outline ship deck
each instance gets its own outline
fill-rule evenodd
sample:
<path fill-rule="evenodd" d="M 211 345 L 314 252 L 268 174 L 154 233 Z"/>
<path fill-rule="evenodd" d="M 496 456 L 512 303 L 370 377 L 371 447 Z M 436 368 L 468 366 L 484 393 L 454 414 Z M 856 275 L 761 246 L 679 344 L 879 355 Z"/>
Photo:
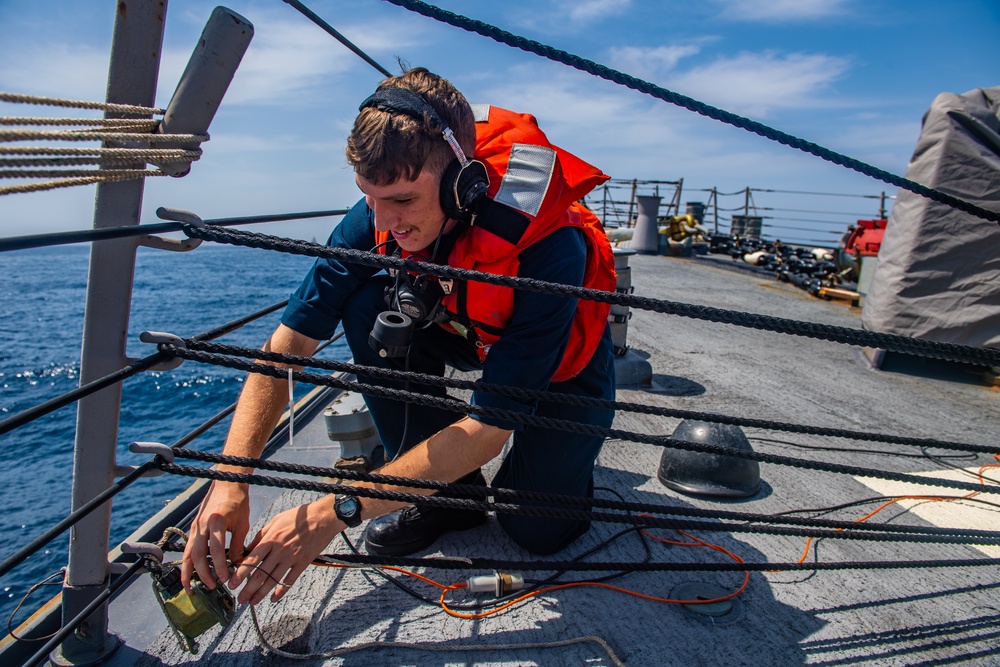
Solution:
<path fill-rule="evenodd" d="M 291 652 L 322 652 L 373 642 L 415 643 L 435 650 L 379 646 L 312 663 L 330 665 L 611 665 L 608 655 L 595 643 L 512 649 L 500 645 L 547 643 L 588 636 L 601 636 L 629 667 L 673 665 L 995 665 L 1000 658 L 1000 574 L 995 567 L 794 572 L 755 572 L 730 613 L 718 618 L 600 588 L 571 588 L 544 594 L 493 616 L 472 620 L 453 618 L 364 570 L 312 567 L 279 604 L 263 603 L 256 609 L 269 642 Z M 653 385 L 619 388 L 618 400 L 796 423 L 980 443 L 995 442 L 999 391 L 984 385 L 870 370 L 859 350 L 845 345 L 635 310 L 627 332 L 630 349 L 653 365 Z M 761 465 L 762 491 L 748 500 L 723 502 L 685 496 L 664 487 L 656 477 L 662 449 L 647 445 L 609 440 L 597 462 L 595 485 L 616 489 L 626 500 L 762 513 L 826 507 L 877 496 L 914 492 L 903 485 L 767 464 Z M 859 309 L 816 298 L 767 276 L 734 269 L 720 258 L 681 259 L 638 255 L 629 258 L 636 295 L 859 328 Z M 232 625 L 203 634 L 198 657 L 181 651 L 165 623 L 144 576 L 112 602 L 110 628 L 126 641 L 110 665 L 285 664 L 289 661 L 262 650 L 246 607 L 239 609 Z M 901 472 L 957 474 L 938 460 L 887 454 L 921 454 L 906 447 L 746 429 L 756 450 Z M 824 539 L 808 557 L 824 561 L 875 561 L 999 557 L 998 548 Z M 894 504 L 875 519 L 910 524 L 995 528 L 1000 508 L 954 503 Z M 785 562 L 798 560 L 806 543 L 802 537 L 704 532 L 698 535 L 752 562 Z M 492 518 L 485 526 L 442 538 L 427 554 L 522 559 L 535 558 L 509 542 Z M 668 596 L 681 585 L 698 582 L 734 591 L 743 578 L 737 572 L 647 572 L 629 574 L 612 583 L 648 595 Z M 295 428 L 295 446 L 279 450 L 276 459 L 332 466 L 339 449 L 328 439 L 322 417 Z M 310 499 L 313 493 L 254 487 L 252 523 L 258 528 L 273 514 Z M 707 549 L 651 545 L 653 561 L 728 562 L 727 557 Z M 643 433 L 671 434 L 678 420 L 620 412 L 614 427 Z M 633 533 L 593 556 L 592 560 L 639 561 L 645 552 Z M 597 524 L 555 559 L 568 559 L 599 544 L 621 528 L 616 524 Z M 784 442 L 819 447 L 878 449 L 883 453 L 803 450 Z M 427 569 L 424 574 L 450 584 L 469 574 Z M 827 518 L 858 519 L 875 506 L 847 508 Z M 993 459 L 983 456 L 950 464 L 973 469 Z M 360 528 L 347 531 L 356 544 L 362 543 Z M 462 645 L 491 645 L 488 651 L 462 649 Z M 413 581 L 413 585 L 434 598 L 435 590 Z M 338 538 L 328 551 L 346 550 Z"/>

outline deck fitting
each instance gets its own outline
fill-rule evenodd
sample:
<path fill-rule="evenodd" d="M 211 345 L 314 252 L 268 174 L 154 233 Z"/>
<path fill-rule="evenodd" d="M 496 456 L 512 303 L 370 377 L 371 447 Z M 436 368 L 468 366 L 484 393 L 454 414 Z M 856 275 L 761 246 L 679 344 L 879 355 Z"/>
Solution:
<path fill-rule="evenodd" d="M 733 623 L 742 617 L 743 609 L 742 604 L 738 597 L 707 604 L 681 604 L 680 608 L 691 617 L 710 624 L 717 625 Z M 673 589 L 670 594 L 670 598 L 676 600 L 705 600 L 724 597 L 731 592 L 716 585 L 700 582 L 691 582 L 682 584 Z"/>

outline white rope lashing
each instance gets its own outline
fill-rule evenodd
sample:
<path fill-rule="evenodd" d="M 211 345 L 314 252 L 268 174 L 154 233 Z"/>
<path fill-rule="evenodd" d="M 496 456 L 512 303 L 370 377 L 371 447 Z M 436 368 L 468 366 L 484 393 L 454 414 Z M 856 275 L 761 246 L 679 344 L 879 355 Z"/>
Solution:
<path fill-rule="evenodd" d="M 70 100 L 65 99 L 0 92 L 0 102 L 19 103 L 50 106 L 99 110 L 115 113 L 122 113 L 138 115 L 163 115 L 166 110 L 154 108 L 131 105 Z"/>
<path fill-rule="evenodd" d="M 159 169 L 142 169 L 145 164 L 173 164 L 199 160 L 202 150 L 189 146 L 209 140 L 208 134 L 154 134 L 160 126 L 160 119 L 124 118 L 38 118 L 19 116 L 0 117 L 0 179 L 55 179 L 41 182 L 0 187 L 0 195 L 32 192 L 105 182 L 113 182 L 168 175 Z M 133 115 L 163 115 L 166 110 L 139 106 L 82 101 L 0 92 L 0 102 L 17 103 L 86 109 Z M 106 145 L 99 148 L 69 148 L 46 146 L 10 146 L 5 144 L 22 141 L 75 142 L 99 141 Z M 97 164 L 98 169 L 63 169 Z M 61 126 L 72 129 L 37 129 Z M 180 149 L 176 144 L 186 144 Z"/>

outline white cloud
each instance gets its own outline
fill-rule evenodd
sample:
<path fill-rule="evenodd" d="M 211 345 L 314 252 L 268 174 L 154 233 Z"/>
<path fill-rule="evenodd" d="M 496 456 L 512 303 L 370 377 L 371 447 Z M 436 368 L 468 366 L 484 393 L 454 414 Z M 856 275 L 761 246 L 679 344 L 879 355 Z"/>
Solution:
<path fill-rule="evenodd" d="M 795 53 L 782 55 L 772 52 L 759 53 L 743 53 L 733 57 L 718 59 L 706 65 L 693 68 L 670 78 L 669 83 L 676 91 L 733 112 L 764 118 L 775 108 L 800 108 L 824 106 L 824 100 L 819 96 L 847 72 L 849 65 L 846 59 L 829 55 Z"/>
<path fill-rule="evenodd" d="M 631 0 L 565 0 L 556 4 L 560 12 L 564 14 L 572 23 L 590 23 L 608 16 L 619 15 L 627 11 L 631 4 Z"/>
<path fill-rule="evenodd" d="M 803 153 L 637 93 L 606 84 L 577 73 L 525 66 L 494 72 L 491 81 L 483 81 L 467 92 L 472 99 L 534 114 L 551 141 L 576 154 L 617 179 L 685 180 L 682 201 L 705 201 L 709 194 L 703 188 L 718 187 L 721 192 L 734 192 L 747 186 L 815 191 L 877 193 L 881 184 Z M 897 152 L 897 148 L 887 145 L 878 152 L 859 155 L 895 172 L 902 165 L 888 154 Z M 789 198 L 763 196 L 757 205 L 793 208 L 816 208 L 816 202 L 799 202 L 793 206 Z M 741 196 L 720 198 L 720 208 L 742 204 Z M 827 128 L 827 137 L 837 149 L 840 128 Z M 603 206 L 600 190 L 587 200 L 599 209 Z M 671 186 L 660 185 L 660 194 L 669 197 Z"/>
<path fill-rule="evenodd" d="M 515 9 L 509 20 L 519 27 L 551 34 L 563 34 L 570 30 L 576 31 L 582 28 L 589 27 L 606 19 L 627 13 L 632 8 L 632 0 L 559 0 L 546 5 Z"/>
<path fill-rule="evenodd" d="M 254 15 L 257 31 L 225 97 L 225 106 L 242 105 L 308 107 L 330 97 L 337 84 L 337 79 L 346 73 L 368 67 L 355 54 L 308 21 L 284 18 L 271 14 Z M 89 45 L 78 42 L 51 40 L 44 47 L 25 44 L 13 45 L 0 61 L 0 89 L 13 92 L 95 101 L 105 99 L 109 57 L 107 45 Z M 386 55 L 404 51 L 427 38 L 420 30 L 404 22 L 381 21 L 377 25 L 364 23 L 340 27 L 362 50 L 388 61 L 382 64 L 392 69 L 394 64 Z M 169 36 L 161 58 L 157 102 L 161 107 L 167 104 L 186 65 L 204 22 L 204 17 L 183 15 L 185 32 Z"/>
<path fill-rule="evenodd" d="M 615 178 L 642 178 L 669 179 L 686 177 L 711 186 L 713 175 L 764 160 L 763 154 L 775 151 L 765 140 L 739 136 L 738 131 L 704 119 L 633 91 L 602 85 L 595 86 L 591 78 L 573 73 L 560 73 L 534 78 L 537 83 L 525 84 L 527 77 L 525 68 L 514 68 L 496 76 L 492 86 L 488 86 L 489 101 L 505 107 L 534 114 L 550 140 L 596 165 Z"/>
<path fill-rule="evenodd" d="M 652 47 L 647 48 L 630 46 L 622 47 L 612 47 L 609 51 L 609 61 L 612 67 L 640 78 L 655 79 L 674 69 L 683 58 L 697 54 L 700 50 L 699 46 L 689 44 Z"/>
<path fill-rule="evenodd" d="M 16 53 L 7 53 L 0 61 L 0 89 L 11 92 L 93 101 L 104 101 L 106 90 L 109 58 L 107 49 L 77 44 L 51 43 L 44 46 L 18 48 Z M 61 114 L 66 115 L 65 109 Z"/>
<path fill-rule="evenodd" d="M 753 0 L 714 0 L 722 8 L 721 17 L 735 21 L 768 22 L 772 23 L 821 19 L 844 14 L 852 0 Z"/>
<path fill-rule="evenodd" d="M 863 114 L 850 119 L 832 133 L 829 142 L 832 147 L 871 164 L 893 171 L 899 170 L 907 164 L 913 153 L 921 128 L 920 118 L 912 118 L 907 120 L 869 119 Z"/>
<path fill-rule="evenodd" d="M 314 25 L 303 21 L 264 17 L 260 24 L 225 98 L 227 105 L 255 105 L 305 108 L 314 106 L 330 96 L 338 78 L 365 65 L 352 52 Z M 364 24 L 343 28 L 341 33 L 352 36 L 351 40 L 370 55 L 393 53 L 419 43 L 422 37 L 409 25 L 382 21 L 377 26 Z M 168 88 L 179 78 L 190 54 L 188 50 L 174 49 L 164 54 L 162 88 Z"/>
<path fill-rule="evenodd" d="M 913 149 L 920 134 L 921 123 L 919 118 L 914 118 L 904 121 L 869 120 L 862 117 L 858 119 L 859 123 L 849 125 L 836 135 L 837 143 L 855 149 L 864 149 L 874 147 L 892 147 L 907 146 Z"/>

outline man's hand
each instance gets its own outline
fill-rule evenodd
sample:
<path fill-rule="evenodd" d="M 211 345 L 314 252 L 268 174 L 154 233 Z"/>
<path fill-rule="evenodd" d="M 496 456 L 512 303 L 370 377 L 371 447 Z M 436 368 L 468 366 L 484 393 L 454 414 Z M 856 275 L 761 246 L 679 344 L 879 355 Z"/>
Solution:
<path fill-rule="evenodd" d="M 190 582 L 194 571 L 209 590 L 214 589 L 217 581 L 223 584 L 230 579 L 225 543 L 227 533 L 231 534 L 229 560 L 238 564 L 243 558 L 245 541 L 249 528 L 249 506 L 248 489 L 246 484 L 214 482 L 208 492 L 190 529 L 181 565 L 181 583 L 190 594 Z M 212 565 L 207 561 L 211 555 Z"/>
<path fill-rule="evenodd" d="M 249 529 L 249 511 L 248 488 L 246 484 L 214 482 L 191 527 L 182 563 L 181 582 L 190 593 L 191 576 L 196 572 L 207 588 L 214 589 L 217 581 L 224 583 L 232 577 L 226 559 L 226 533 L 231 534 L 229 560 L 238 565 L 245 553 L 244 545 Z M 286 380 L 250 373 L 241 393 L 223 452 L 227 455 L 254 458 L 260 455 L 287 403 L 288 393 Z M 320 342 L 282 325 L 278 326 L 264 346 L 265 351 L 304 356 L 312 355 Z M 219 469 L 250 474 L 251 469 L 224 466 Z M 210 555 L 215 572 L 209 564 Z"/>
<path fill-rule="evenodd" d="M 275 602 L 283 597 L 305 569 L 346 526 L 335 516 L 332 495 L 279 514 L 264 527 L 249 546 L 250 553 L 244 558 L 229 582 L 229 587 L 235 589 L 245 580 L 246 584 L 237 597 L 241 604 L 257 604 L 273 589 L 270 601 Z"/>

